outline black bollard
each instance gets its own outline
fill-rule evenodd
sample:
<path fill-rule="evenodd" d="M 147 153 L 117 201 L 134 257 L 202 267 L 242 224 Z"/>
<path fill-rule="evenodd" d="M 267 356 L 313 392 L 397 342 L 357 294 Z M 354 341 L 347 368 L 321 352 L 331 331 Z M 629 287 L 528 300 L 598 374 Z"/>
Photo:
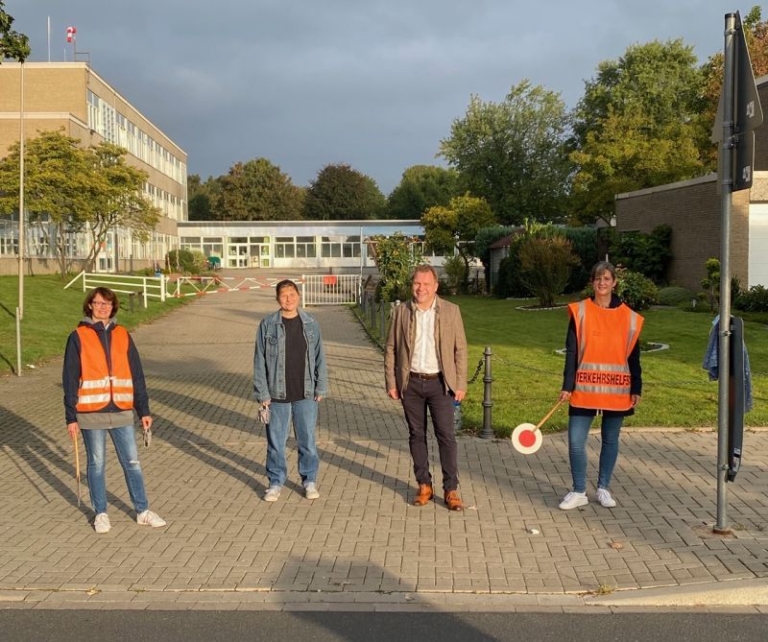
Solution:
<path fill-rule="evenodd" d="M 494 435 L 492 427 L 492 408 L 493 404 L 492 397 L 492 383 L 493 381 L 491 367 L 491 360 L 492 352 L 490 346 L 486 346 L 484 351 L 485 371 L 483 380 L 484 384 L 483 415 L 483 426 L 479 437 L 485 439 L 492 439 Z"/>

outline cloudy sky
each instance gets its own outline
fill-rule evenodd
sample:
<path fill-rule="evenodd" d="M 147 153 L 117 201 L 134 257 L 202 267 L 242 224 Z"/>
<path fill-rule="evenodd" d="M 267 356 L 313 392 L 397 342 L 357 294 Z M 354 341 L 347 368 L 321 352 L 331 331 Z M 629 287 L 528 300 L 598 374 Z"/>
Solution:
<path fill-rule="evenodd" d="M 463 117 L 472 93 L 487 101 L 501 101 L 512 86 L 525 79 L 559 93 L 569 107 L 574 106 L 601 61 L 619 58 L 630 44 L 679 38 L 693 47 L 701 62 L 723 48 L 724 13 L 738 10 L 745 16 L 756 1 L 739 6 L 733 0 L 428 0 L 42 0 L 5 0 L 6 11 L 15 18 L 14 28 L 30 36 L 33 61 L 49 61 L 48 16 L 51 22 L 50 61 L 72 60 L 72 47 L 66 44 L 66 27 L 77 27 L 77 50 L 89 53 L 93 68 L 189 154 L 189 171 L 205 177 L 223 175 L 234 162 L 266 157 L 291 176 L 296 185 L 306 185 L 328 163 L 346 163 L 373 178 L 386 195 L 397 185 L 405 168 L 416 164 L 442 164 L 435 156 L 454 119 Z"/>

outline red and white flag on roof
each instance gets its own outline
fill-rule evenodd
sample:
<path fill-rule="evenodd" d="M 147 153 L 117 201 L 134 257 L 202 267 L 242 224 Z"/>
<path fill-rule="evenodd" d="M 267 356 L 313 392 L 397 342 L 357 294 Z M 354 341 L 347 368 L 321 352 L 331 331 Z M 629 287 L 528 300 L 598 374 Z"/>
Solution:
<path fill-rule="evenodd" d="M 67 36 L 66 37 L 68 43 L 72 43 L 74 41 L 77 30 L 74 26 L 68 26 L 66 32 Z"/>

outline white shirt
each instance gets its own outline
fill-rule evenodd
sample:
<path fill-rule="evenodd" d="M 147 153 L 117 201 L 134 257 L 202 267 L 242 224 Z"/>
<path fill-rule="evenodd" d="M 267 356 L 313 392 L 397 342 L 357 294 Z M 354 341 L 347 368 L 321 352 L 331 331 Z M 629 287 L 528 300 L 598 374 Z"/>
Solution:
<path fill-rule="evenodd" d="M 440 372 L 440 367 L 437 355 L 435 340 L 436 298 L 428 310 L 421 310 L 414 304 L 414 310 L 416 326 L 414 349 L 411 362 L 411 371 L 426 374 L 436 374 Z"/>

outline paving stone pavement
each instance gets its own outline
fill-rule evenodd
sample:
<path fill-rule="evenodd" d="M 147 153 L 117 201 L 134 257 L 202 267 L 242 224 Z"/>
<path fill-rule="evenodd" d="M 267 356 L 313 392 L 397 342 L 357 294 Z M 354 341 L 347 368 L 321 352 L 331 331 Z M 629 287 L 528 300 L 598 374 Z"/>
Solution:
<path fill-rule="evenodd" d="M 459 436 L 461 493 L 468 510 L 450 513 L 439 499 L 420 509 L 409 504 L 415 492 L 405 426 L 398 405 L 384 394 L 383 357 L 345 307 L 312 307 L 323 329 L 333 395 L 322 402 L 319 422 L 320 500 L 304 499 L 291 448 L 289 481 L 278 503 L 264 503 L 266 441 L 251 394 L 253 342 L 259 318 L 277 308 L 270 288 L 202 297 L 133 333 L 144 362 L 156 424 L 151 448 L 140 450 L 151 506 L 169 522 L 166 529 L 138 527 L 113 450 L 109 449 L 107 474 L 112 532 L 98 537 L 90 525 L 92 515 L 83 473 L 82 505 L 78 507 L 74 478 L 73 447 L 64 427 L 59 361 L 0 381 L 0 483 L 3 509 L 0 514 L 0 605 L 93 608 L 188 608 L 193 604 L 203 608 L 450 608 L 483 610 L 582 605 L 592 596 L 618 590 L 706 586 L 768 578 L 768 431 L 750 431 L 745 437 L 745 461 L 736 483 L 728 485 L 729 521 L 735 528 L 731 538 L 712 535 L 716 509 L 715 432 L 650 429 L 625 430 L 613 490 L 620 506 L 608 511 L 593 503 L 566 513 L 556 508 L 570 481 L 565 434 L 548 436 L 538 454 L 526 457 L 515 452 L 508 441 Z M 597 461 L 598 436 L 590 437 L 590 467 Z M 482 396 L 481 382 L 469 394 Z"/>

